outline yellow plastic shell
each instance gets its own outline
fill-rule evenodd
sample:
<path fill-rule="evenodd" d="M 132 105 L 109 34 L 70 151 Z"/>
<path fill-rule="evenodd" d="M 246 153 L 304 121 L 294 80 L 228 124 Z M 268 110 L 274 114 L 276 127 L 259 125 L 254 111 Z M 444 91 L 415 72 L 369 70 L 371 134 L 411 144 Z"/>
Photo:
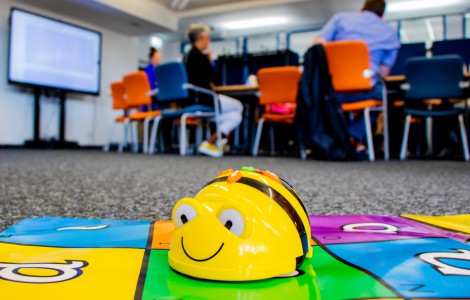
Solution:
<path fill-rule="evenodd" d="M 223 281 L 243 281 L 264 279 L 278 276 L 295 271 L 297 257 L 311 257 L 312 250 L 309 244 L 307 253 L 298 232 L 299 224 L 294 223 L 290 213 L 265 192 L 246 184 L 239 183 L 243 181 L 270 188 L 265 189 L 290 202 L 286 206 L 293 208 L 300 218 L 306 236 L 310 242 L 310 227 L 308 217 L 300 202 L 281 180 L 271 173 L 267 176 L 257 169 L 251 168 L 243 168 L 237 171 L 229 170 L 225 171 L 203 188 L 193 199 L 185 198 L 177 202 L 173 209 L 172 218 L 176 228 L 172 238 L 169 254 L 169 264 L 175 270 L 186 275 L 198 278 Z"/>

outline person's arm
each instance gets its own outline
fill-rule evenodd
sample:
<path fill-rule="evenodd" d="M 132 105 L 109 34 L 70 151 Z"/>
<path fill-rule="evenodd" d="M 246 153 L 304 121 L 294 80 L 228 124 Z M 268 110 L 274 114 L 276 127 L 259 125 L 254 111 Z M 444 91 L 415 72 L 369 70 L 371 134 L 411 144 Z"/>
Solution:
<path fill-rule="evenodd" d="M 397 32 L 394 32 L 388 42 L 388 50 L 383 51 L 381 56 L 380 69 L 380 75 L 384 78 L 390 74 L 392 68 L 396 61 L 399 49 L 401 47 Z"/>
<path fill-rule="evenodd" d="M 314 40 L 314 45 L 321 44 L 323 44 L 327 42 L 328 41 L 324 38 L 320 36 L 317 36 Z"/>
<path fill-rule="evenodd" d="M 318 35 L 314 40 L 314 44 L 322 44 L 326 42 L 334 40 L 337 30 L 337 24 L 339 19 L 339 15 L 335 15 L 326 23 Z"/>
<path fill-rule="evenodd" d="M 398 49 L 392 49 L 394 50 L 389 50 L 384 52 L 382 58 L 380 68 L 380 74 L 383 78 L 389 75 L 392 68 L 396 60 L 398 53 Z"/>

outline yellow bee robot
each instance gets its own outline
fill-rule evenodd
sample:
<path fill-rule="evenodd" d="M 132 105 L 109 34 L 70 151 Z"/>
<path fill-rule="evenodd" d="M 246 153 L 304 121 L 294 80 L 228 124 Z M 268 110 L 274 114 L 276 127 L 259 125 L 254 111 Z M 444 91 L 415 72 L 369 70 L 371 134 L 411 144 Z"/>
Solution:
<path fill-rule="evenodd" d="M 194 198 L 184 198 L 177 202 L 173 209 L 172 216 L 175 228 L 169 253 L 169 264 L 175 270 L 183 274 L 197 278 L 224 281 L 242 281 L 257 280 L 292 274 L 300 267 L 306 257 L 312 257 L 312 249 L 310 245 L 310 226 L 308 216 L 304 206 L 298 195 L 287 182 L 270 172 L 250 167 L 244 167 L 239 170 L 227 170 L 222 172 L 214 179 L 205 185 Z"/>

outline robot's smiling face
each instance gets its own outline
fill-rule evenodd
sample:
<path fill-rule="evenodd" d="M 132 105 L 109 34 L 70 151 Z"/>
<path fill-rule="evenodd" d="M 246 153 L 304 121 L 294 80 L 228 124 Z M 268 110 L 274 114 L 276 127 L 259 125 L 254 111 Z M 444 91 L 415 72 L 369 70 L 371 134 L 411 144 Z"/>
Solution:
<path fill-rule="evenodd" d="M 248 232 L 246 225 L 249 222 L 238 209 L 232 208 L 225 208 L 215 215 L 212 207 L 205 207 L 193 199 L 186 198 L 178 202 L 173 211 L 173 220 L 177 230 L 176 235 L 180 236 L 180 240 L 173 238 L 173 243 L 179 243 L 178 248 L 180 247 L 186 257 L 195 262 L 205 262 L 214 259 L 219 255 L 224 256 L 223 249 L 231 246 L 229 242 L 247 236 Z"/>
<path fill-rule="evenodd" d="M 241 281 L 263 279 L 290 273 L 296 269 L 297 258 L 305 256 L 300 235 L 300 231 L 307 237 L 311 234 L 298 229 L 300 225 L 304 229 L 309 222 L 305 212 L 302 220 L 297 212 L 302 210 L 301 205 L 290 191 L 276 178 L 250 171 L 231 171 L 221 174 L 209 183 L 194 198 L 184 198 L 177 202 L 173 210 L 172 217 L 175 228 L 168 257 L 170 266 L 175 270 L 191 277 L 223 281 Z"/>

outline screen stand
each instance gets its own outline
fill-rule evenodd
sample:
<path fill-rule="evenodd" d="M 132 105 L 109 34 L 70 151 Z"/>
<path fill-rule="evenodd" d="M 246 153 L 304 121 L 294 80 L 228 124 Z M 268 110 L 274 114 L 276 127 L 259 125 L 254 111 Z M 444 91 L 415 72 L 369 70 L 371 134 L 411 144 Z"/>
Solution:
<path fill-rule="evenodd" d="M 66 108 L 65 110 L 66 102 L 66 92 L 64 91 L 60 91 L 60 97 L 59 95 L 60 105 L 59 126 L 59 139 L 57 140 L 52 140 L 51 143 L 52 148 L 59 149 L 69 149 L 78 148 L 78 143 L 76 142 L 66 141 L 65 138 L 65 124 Z"/>
<path fill-rule="evenodd" d="M 59 99 L 60 101 L 59 132 L 59 140 L 53 139 L 49 141 L 43 140 L 40 137 L 40 100 L 43 89 L 35 87 L 34 90 L 34 112 L 33 135 L 33 139 L 25 141 L 25 147 L 29 148 L 40 149 L 52 148 L 53 149 L 67 149 L 78 148 L 78 142 L 65 141 L 65 112 L 66 92 L 62 91 L 61 90 Z"/>
<path fill-rule="evenodd" d="M 35 87 L 34 90 L 34 96 L 33 129 L 33 138 L 34 139 L 25 141 L 25 147 L 29 148 L 42 149 L 49 148 L 50 144 L 45 140 L 41 140 L 40 137 L 40 100 L 42 91 L 40 87 Z"/>

